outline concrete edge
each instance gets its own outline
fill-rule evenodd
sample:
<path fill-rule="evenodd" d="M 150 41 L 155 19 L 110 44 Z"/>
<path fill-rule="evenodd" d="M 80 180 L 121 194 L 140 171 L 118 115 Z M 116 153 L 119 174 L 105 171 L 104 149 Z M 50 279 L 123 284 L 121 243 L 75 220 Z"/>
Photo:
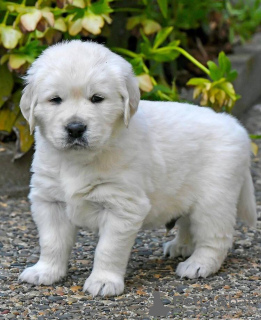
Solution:
<path fill-rule="evenodd" d="M 0 143 L 0 196 L 6 195 L 12 197 L 22 196 L 26 196 L 29 191 L 30 175 L 30 170 L 33 154 L 33 150 L 31 150 L 21 158 L 15 161 L 12 161 L 13 159 L 15 147 L 15 143 Z"/>

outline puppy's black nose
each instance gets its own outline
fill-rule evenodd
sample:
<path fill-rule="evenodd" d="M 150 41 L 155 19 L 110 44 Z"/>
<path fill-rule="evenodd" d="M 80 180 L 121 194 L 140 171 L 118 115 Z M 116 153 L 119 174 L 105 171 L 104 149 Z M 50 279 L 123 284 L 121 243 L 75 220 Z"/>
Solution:
<path fill-rule="evenodd" d="M 86 130 L 87 126 L 79 122 L 70 122 L 66 127 L 66 129 L 70 137 L 75 138 L 81 138 L 83 134 Z"/>

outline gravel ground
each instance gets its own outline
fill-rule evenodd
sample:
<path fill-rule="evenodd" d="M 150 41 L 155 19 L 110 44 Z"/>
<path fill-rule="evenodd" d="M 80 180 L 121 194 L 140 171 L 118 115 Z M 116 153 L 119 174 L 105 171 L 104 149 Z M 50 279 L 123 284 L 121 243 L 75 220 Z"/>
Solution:
<path fill-rule="evenodd" d="M 190 280 L 178 278 L 175 274 L 176 265 L 183 259 L 163 259 L 162 244 L 173 238 L 174 231 L 165 238 L 165 229 L 142 232 L 138 235 L 127 270 L 125 294 L 114 298 L 93 297 L 82 292 L 82 285 L 91 271 L 95 246 L 97 242 L 97 236 L 82 229 L 78 235 L 78 239 L 71 256 L 68 275 L 64 280 L 52 286 L 36 286 L 18 283 L 17 277 L 25 267 L 33 264 L 37 261 L 39 254 L 37 231 L 30 214 L 28 201 L 24 198 L 15 199 L 6 197 L 0 198 L 1 229 L 0 230 L 0 319 L 150 319 L 246 319 L 261 319 L 261 169 L 261 140 L 257 141 L 260 149 L 258 156 L 253 158 L 253 167 L 252 171 L 255 184 L 259 217 L 258 225 L 256 230 L 238 225 L 235 232 L 234 245 L 220 270 L 217 274 L 205 279 Z M 251 134 L 261 134 L 261 105 L 256 105 L 244 116 L 243 122 Z M 158 288 L 164 313 L 169 313 L 165 316 L 153 317 L 148 314 L 152 312 L 153 303 L 159 311 L 156 291 Z"/>

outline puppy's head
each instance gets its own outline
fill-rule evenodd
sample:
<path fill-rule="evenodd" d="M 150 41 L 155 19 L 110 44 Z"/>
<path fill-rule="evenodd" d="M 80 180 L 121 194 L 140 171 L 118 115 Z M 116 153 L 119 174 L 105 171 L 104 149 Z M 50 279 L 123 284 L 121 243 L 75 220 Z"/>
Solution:
<path fill-rule="evenodd" d="M 119 122 L 123 120 L 127 127 L 131 117 L 137 109 L 140 97 L 139 90 L 130 64 L 122 58 L 101 45 L 90 42 L 82 42 L 77 40 L 56 45 L 49 48 L 33 63 L 26 77 L 26 86 L 23 93 L 20 105 L 22 113 L 29 123 L 32 132 L 37 125 L 46 139 L 59 149 L 70 149 L 99 148 L 107 143 Z"/>

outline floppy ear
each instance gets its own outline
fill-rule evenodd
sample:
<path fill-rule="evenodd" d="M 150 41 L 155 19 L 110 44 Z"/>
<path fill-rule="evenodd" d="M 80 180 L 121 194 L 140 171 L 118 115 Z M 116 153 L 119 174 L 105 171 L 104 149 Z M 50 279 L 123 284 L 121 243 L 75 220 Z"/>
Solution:
<path fill-rule="evenodd" d="M 125 87 L 122 93 L 122 96 L 124 100 L 124 122 L 126 126 L 127 128 L 131 117 L 136 111 L 137 110 L 140 99 L 140 93 L 137 80 L 136 79 L 131 68 L 129 72 L 126 76 L 125 83 Z"/>
<path fill-rule="evenodd" d="M 32 134 L 35 127 L 34 109 L 37 104 L 37 99 L 35 95 L 34 94 L 33 89 L 31 84 L 29 84 L 24 88 L 20 104 L 20 108 L 22 113 L 24 117 L 28 122 L 30 127 L 30 133 Z"/>

